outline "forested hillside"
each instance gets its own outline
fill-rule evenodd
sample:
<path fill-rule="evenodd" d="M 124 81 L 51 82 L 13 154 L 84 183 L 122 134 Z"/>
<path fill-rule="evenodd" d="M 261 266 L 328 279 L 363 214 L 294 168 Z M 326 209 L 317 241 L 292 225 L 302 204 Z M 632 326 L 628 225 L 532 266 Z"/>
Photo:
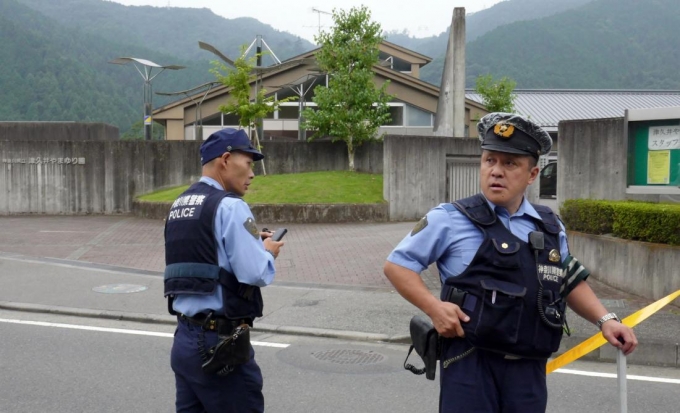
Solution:
<path fill-rule="evenodd" d="M 533 20 L 557 14 L 561 12 L 579 7 L 594 0 L 505 0 L 489 8 L 466 16 L 466 39 L 468 43 L 475 39 L 500 26 L 516 22 Z M 411 37 L 404 33 L 394 32 L 387 34 L 387 39 L 390 41 L 433 58 L 432 62 L 423 68 L 421 76 L 424 80 L 439 85 L 447 46 L 449 27 L 442 27 L 442 31 L 439 35 L 425 38 L 417 38 Z M 452 17 L 455 4 L 450 11 Z"/>
<path fill-rule="evenodd" d="M 0 101 L 0 121 L 77 121 L 104 122 L 118 126 L 123 133 L 142 118 L 142 78 L 133 67 L 108 64 L 112 59 L 124 56 L 145 58 L 160 64 L 187 65 L 185 70 L 164 72 L 153 81 L 154 91 L 172 92 L 187 89 L 215 79 L 209 70 L 214 55 L 197 47 L 199 39 L 212 44 L 230 56 L 237 56 L 241 45 L 250 43 L 258 34 L 263 36 L 279 58 L 285 59 L 312 49 L 312 44 L 293 35 L 280 32 L 251 18 L 225 19 L 207 9 L 135 7 L 99 0 L 0 0 L 0 89 L 3 97 Z M 467 17 L 468 37 L 466 71 L 468 86 L 473 86 L 477 75 L 489 73 L 497 77 L 507 76 L 516 80 L 518 88 L 676 89 L 680 89 L 680 79 L 676 68 L 680 66 L 680 41 L 676 33 L 680 23 L 680 0 L 509 0 Z M 439 86 L 447 39 L 446 28 L 442 28 L 442 35 L 416 40 L 404 34 L 389 33 L 388 40 L 434 58 L 420 73 L 424 80 Z M 153 94 L 155 108 L 175 99 Z"/>
<path fill-rule="evenodd" d="M 209 9 L 171 7 L 131 6 L 124 6 L 118 3 L 99 0 L 18 0 L 23 3 L 46 15 L 67 27 L 76 28 L 120 43 L 140 46 L 187 60 L 209 60 L 215 58 L 211 54 L 198 48 L 197 43 L 200 40 L 211 44 L 230 56 L 238 56 L 242 44 L 248 45 L 260 34 L 272 49 L 278 58 L 283 60 L 315 48 L 313 44 L 297 36 L 276 30 L 271 27 L 256 20 L 256 8 L 252 18 L 241 18 L 229 19 L 216 15 Z"/>
<path fill-rule="evenodd" d="M 162 65 L 173 64 L 187 66 L 181 71 L 166 71 L 153 80 L 154 91 L 173 92 L 187 89 L 215 79 L 209 72 L 211 60 L 217 59 L 214 55 L 198 48 L 198 39 L 212 43 L 226 53 L 237 56 L 240 45 L 251 42 L 256 33 L 274 33 L 273 29 L 253 19 L 226 20 L 205 9 L 171 9 L 147 7 L 129 7 L 99 0 L 0 0 L 0 89 L 4 98 L 0 101 L 0 121 L 72 121 L 103 122 L 118 126 L 122 134 L 143 117 L 142 78 L 132 65 L 121 66 L 107 63 L 118 57 L 141 57 Z M 280 59 L 308 50 L 314 46 L 289 34 L 277 35 L 276 39 L 266 38 Z M 154 108 L 175 99 L 153 94 Z M 201 27 L 203 33 L 211 33 L 212 38 L 203 36 L 200 31 L 193 32 L 188 28 Z M 273 44 L 282 45 L 277 50 Z"/>
<path fill-rule="evenodd" d="M 467 84 L 472 85 L 479 74 L 490 73 L 499 76 L 507 76 L 516 80 L 518 88 L 675 89 L 680 89 L 680 77 L 677 69 L 680 65 L 680 38 L 677 33 L 680 26 L 680 0 L 596 0 L 581 7 L 552 16 L 527 22 L 517 22 L 500 27 L 467 44 Z"/>
<path fill-rule="evenodd" d="M 208 62 L 191 62 L 132 45 L 122 45 L 79 30 L 65 28 L 52 20 L 14 0 L 1 0 L 0 5 L 0 84 L 3 98 L 0 102 L 0 121 L 75 121 L 104 122 L 117 126 L 123 131 L 142 118 L 143 110 L 142 78 L 133 67 L 108 64 L 114 58 L 124 56 L 141 56 L 160 64 L 176 64 L 188 66 L 184 71 L 162 73 L 153 83 L 155 90 L 175 91 L 185 89 L 211 79 Z M 154 104 L 160 104 L 169 99 L 154 95 Z"/>

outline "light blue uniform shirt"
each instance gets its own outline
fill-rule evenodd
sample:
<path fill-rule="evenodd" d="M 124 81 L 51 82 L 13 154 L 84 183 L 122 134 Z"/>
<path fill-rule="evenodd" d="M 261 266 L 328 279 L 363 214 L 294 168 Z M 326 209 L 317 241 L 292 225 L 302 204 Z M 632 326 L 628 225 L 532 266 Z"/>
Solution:
<path fill-rule="evenodd" d="M 216 213 L 214 225 L 214 232 L 217 244 L 218 265 L 236 276 L 239 282 L 246 284 L 262 287 L 270 284 L 275 277 L 274 257 L 265 250 L 263 242 L 260 237 L 256 238 L 243 226 L 247 219 L 253 217 L 248 205 L 240 198 L 224 197 L 220 203 Z M 173 303 L 174 310 L 190 317 L 202 312 L 206 313 L 212 310 L 219 315 L 224 315 L 223 302 L 223 289 L 220 285 L 214 294 L 204 296 L 181 294 L 176 296 Z M 223 190 L 220 184 L 213 179 L 203 176 L 200 181 L 216 188 Z"/>
<path fill-rule="evenodd" d="M 467 269 L 482 243 L 484 238 L 482 233 L 467 217 L 457 210 L 449 212 L 441 204 L 426 213 L 428 225 L 414 235 L 409 234 L 401 241 L 388 257 L 388 261 L 419 273 L 436 261 L 442 283 L 449 277 L 457 276 Z M 517 212 L 511 216 L 505 208 L 496 206 L 487 200 L 491 208 L 495 211 L 498 218 L 510 232 L 527 243 L 529 233 L 538 229 L 531 217 L 540 219 L 539 215 L 530 203 L 524 199 Z M 560 252 L 562 260 L 566 259 L 568 252 L 567 238 L 564 228 L 560 222 L 562 229 L 559 234 Z"/>

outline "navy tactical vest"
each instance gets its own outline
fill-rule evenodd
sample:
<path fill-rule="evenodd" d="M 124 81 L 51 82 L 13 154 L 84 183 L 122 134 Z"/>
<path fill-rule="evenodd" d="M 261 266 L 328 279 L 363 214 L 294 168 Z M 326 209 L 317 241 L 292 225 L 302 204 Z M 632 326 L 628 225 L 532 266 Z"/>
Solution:
<path fill-rule="evenodd" d="M 549 208 L 532 204 L 542 219 L 534 219 L 538 231 L 529 237 L 535 240 L 533 246 L 512 234 L 497 218 L 482 195 L 478 194 L 445 206 L 450 212 L 456 208 L 471 220 L 483 233 L 484 239 L 480 247 L 467 269 L 458 276 L 447 278 L 443 286 L 441 300 L 457 303 L 470 317 L 470 322 L 461 323 L 467 340 L 475 347 L 514 356 L 545 359 L 558 349 L 562 337 L 565 303 L 560 297 L 559 292 L 563 278 L 558 235 L 561 229 L 557 219 Z"/>
<path fill-rule="evenodd" d="M 168 309 L 171 314 L 176 314 L 172 307 L 173 297 L 178 294 L 213 295 L 220 284 L 223 288 L 225 317 L 232 319 L 248 319 L 252 322 L 254 318 L 262 316 L 263 302 L 259 287 L 240 283 L 235 276 L 219 266 L 217 251 L 217 243 L 214 232 L 214 220 L 219 204 L 225 196 L 239 198 L 237 195 L 220 190 L 202 182 L 197 182 L 179 196 L 170 209 L 165 226 L 165 239 L 166 267 L 164 277 L 164 294 L 168 299 Z"/>

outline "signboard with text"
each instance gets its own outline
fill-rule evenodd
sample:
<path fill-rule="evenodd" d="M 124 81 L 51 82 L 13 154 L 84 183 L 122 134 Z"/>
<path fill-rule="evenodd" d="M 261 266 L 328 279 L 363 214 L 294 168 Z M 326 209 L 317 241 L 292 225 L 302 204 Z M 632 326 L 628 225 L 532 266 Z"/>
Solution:
<path fill-rule="evenodd" d="M 648 188 L 646 193 L 654 193 L 651 188 L 655 187 L 665 191 L 672 190 L 662 188 L 677 188 L 680 184 L 680 112 L 676 115 L 663 114 L 655 119 L 654 114 L 650 109 L 640 115 L 636 114 L 632 116 L 634 120 L 628 122 L 628 187 Z M 668 118 L 675 115 L 675 118 Z"/>

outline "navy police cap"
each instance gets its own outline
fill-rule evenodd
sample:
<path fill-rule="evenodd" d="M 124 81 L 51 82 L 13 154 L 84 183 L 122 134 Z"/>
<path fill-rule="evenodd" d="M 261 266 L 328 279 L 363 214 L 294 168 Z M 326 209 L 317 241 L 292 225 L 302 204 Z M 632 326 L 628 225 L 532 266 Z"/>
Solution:
<path fill-rule="evenodd" d="M 216 158 L 221 156 L 226 152 L 239 151 L 253 154 L 253 160 L 258 161 L 263 159 L 264 155 L 253 146 L 246 132 L 242 129 L 225 128 L 211 134 L 200 146 L 201 164 L 203 165 Z"/>
<path fill-rule="evenodd" d="M 549 134 L 540 127 L 531 121 L 519 115 L 508 113 L 496 112 L 485 115 L 479 122 L 477 126 L 482 149 L 501 152 L 526 155 L 530 155 L 535 158 L 549 153 L 552 146 L 552 140 Z"/>

